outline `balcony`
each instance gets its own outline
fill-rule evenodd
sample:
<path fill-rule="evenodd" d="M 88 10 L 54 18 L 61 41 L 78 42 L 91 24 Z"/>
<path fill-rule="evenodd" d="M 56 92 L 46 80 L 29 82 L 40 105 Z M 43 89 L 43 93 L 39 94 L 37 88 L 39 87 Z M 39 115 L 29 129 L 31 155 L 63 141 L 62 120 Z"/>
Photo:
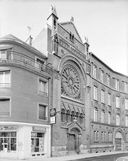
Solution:
<path fill-rule="evenodd" d="M 52 76 L 53 72 L 53 69 L 50 67 L 44 64 L 42 64 L 38 62 L 34 59 L 30 57 L 25 55 L 25 54 L 12 51 L 5 50 L 4 52 L 2 51 L 0 51 L 0 65 L 18 65 L 28 69 L 34 70 L 38 72 L 45 72 L 51 76 Z"/>

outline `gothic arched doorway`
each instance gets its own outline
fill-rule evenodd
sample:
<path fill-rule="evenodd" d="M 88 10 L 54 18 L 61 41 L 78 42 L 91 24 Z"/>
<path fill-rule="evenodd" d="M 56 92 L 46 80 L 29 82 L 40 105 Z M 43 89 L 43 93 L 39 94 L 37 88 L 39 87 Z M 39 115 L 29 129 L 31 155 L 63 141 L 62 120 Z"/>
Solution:
<path fill-rule="evenodd" d="M 67 136 L 68 138 L 67 142 L 68 140 L 67 145 L 67 149 L 69 153 L 79 153 L 80 151 L 79 146 L 80 148 L 80 141 L 81 143 L 80 139 L 81 137 L 81 133 L 79 129 L 77 128 L 72 128 L 68 134 Z"/>
<path fill-rule="evenodd" d="M 116 131 L 115 138 L 115 151 L 122 151 L 124 148 L 123 149 L 124 145 L 124 141 L 122 133 L 119 131 L 117 133 Z"/>

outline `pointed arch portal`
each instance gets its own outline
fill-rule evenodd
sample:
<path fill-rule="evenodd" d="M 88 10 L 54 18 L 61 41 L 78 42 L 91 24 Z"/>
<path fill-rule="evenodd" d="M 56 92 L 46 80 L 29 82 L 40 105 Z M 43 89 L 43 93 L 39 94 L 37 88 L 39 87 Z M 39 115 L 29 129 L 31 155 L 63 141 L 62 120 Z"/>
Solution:
<path fill-rule="evenodd" d="M 79 146 L 80 148 L 81 140 L 81 130 L 78 126 L 74 126 L 74 127 L 68 129 L 67 138 L 68 136 L 67 148 L 69 153 L 79 153 L 80 151 Z"/>
<path fill-rule="evenodd" d="M 115 151 L 121 151 L 125 148 L 123 148 L 124 146 L 124 140 L 123 135 L 121 131 L 117 131 L 115 135 Z"/>

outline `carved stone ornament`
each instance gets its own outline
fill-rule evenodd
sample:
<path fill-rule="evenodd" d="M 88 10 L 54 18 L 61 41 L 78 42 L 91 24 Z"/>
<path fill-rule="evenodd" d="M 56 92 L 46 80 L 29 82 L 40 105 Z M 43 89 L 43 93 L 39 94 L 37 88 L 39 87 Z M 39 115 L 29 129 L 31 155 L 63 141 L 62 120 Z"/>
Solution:
<path fill-rule="evenodd" d="M 62 87 L 62 94 L 64 94 L 73 98 L 79 98 L 80 92 L 80 79 L 79 74 L 75 68 L 71 65 L 66 65 L 68 66 L 65 66 L 62 72 L 62 85 L 61 83 Z"/>

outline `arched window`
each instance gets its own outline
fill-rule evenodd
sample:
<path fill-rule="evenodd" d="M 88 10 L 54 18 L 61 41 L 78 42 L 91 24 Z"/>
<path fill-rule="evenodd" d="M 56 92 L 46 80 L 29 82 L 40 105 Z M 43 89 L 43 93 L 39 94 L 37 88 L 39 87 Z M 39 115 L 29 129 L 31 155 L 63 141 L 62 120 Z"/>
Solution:
<path fill-rule="evenodd" d="M 75 117 L 75 112 L 73 110 L 71 113 L 71 121 L 72 123 Z"/>
<path fill-rule="evenodd" d="M 61 109 L 61 122 L 65 122 L 66 120 L 66 116 L 65 109 Z"/>
<path fill-rule="evenodd" d="M 68 109 L 66 112 L 66 121 L 69 122 L 70 122 L 70 111 Z"/>
<path fill-rule="evenodd" d="M 111 112 L 108 112 L 108 124 L 111 124 Z"/>
<path fill-rule="evenodd" d="M 84 115 L 83 113 L 80 113 L 79 120 L 80 123 L 82 124 L 83 123 Z"/>
<path fill-rule="evenodd" d="M 76 112 L 76 117 L 75 115 L 76 119 L 77 121 L 79 117 L 79 112 Z"/>
<path fill-rule="evenodd" d="M 94 121 L 97 122 L 98 120 L 98 109 L 96 108 L 94 108 Z"/>
<path fill-rule="evenodd" d="M 105 123 L 105 111 L 103 109 L 101 112 L 101 122 L 104 123 Z"/>

